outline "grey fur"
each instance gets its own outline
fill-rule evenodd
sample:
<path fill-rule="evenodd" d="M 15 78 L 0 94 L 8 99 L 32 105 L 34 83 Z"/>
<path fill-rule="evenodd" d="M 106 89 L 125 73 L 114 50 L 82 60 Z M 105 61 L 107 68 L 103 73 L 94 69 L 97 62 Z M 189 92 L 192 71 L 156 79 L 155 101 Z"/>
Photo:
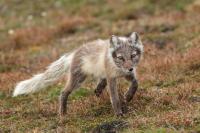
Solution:
<path fill-rule="evenodd" d="M 137 80 L 134 75 L 131 75 L 124 77 L 129 81 L 131 82 L 131 85 L 125 95 L 126 102 L 130 102 L 136 92 L 138 88 L 138 84 Z"/>
<path fill-rule="evenodd" d="M 100 96 L 102 92 L 105 88 L 107 84 L 107 82 L 106 78 L 103 78 L 102 80 L 101 78 L 95 90 L 95 93 L 98 98 Z"/>
<path fill-rule="evenodd" d="M 120 101 L 118 92 L 116 84 L 116 78 L 108 78 L 107 81 L 108 81 L 109 89 L 110 98 L 112 105 L 113 108 L 115 113 L 117 116 L 121 116 L 123 114 L 122 112 L 121 103 Z"/>

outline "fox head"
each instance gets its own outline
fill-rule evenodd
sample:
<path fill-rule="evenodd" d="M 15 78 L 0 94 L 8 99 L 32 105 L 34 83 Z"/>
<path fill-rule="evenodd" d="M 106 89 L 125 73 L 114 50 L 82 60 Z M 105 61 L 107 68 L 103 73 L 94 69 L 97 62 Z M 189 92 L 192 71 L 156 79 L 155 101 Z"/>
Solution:
<path fill-rule="evenodd" d="M 115 65 L 119 68 L 125 73 L 128 74 L 133 73 L 134 69 L 134 68 L 138 63 L 140 59 L 143 52 L 143 46 L 138 34 L 135 32 L 134 32 L 128 37 L 120 37 L 113 35 L 112 36 L 110 39 L 110 42 L 112 51 L 112 55 Z"/>

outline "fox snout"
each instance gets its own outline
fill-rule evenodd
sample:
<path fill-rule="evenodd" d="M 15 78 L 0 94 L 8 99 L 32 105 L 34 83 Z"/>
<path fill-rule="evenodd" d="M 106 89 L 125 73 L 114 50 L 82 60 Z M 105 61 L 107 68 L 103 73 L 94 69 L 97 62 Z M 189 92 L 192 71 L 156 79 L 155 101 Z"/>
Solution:
<path fill-rule="evenodd" d="M 123 66 L 124 66 L 124 69 L 128 72 L 132 72 L 133 70 L 133 62 L 129 60 L 125 62 Z"/>

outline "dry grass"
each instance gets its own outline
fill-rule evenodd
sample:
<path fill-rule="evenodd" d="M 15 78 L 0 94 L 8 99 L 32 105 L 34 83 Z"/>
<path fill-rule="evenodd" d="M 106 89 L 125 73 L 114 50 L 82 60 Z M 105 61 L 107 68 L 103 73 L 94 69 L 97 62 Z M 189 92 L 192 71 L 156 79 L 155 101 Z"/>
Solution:
<path fill-rule="evenodd" d="M 35 27 L 31 27 L 20 29 L 18 29 L 14 31 L 13 30 L 11 35 L 9 36 L 8 41 L 3 44 L 2 43 L 1 49 L 7 50 L 7 51 L 11 49 L 20 49 L 29 47 L 38 46 L 44 45 L 49 43 L 53 40 L 59 37 L 64 35 L 73 33 L 75 32 L 77 27 L 84 24 L 83 23 L 87 20 L 86 19 L 80 18 L 74 17 L 76 18 L 64 18 L 55 26 L 51 28 Z"/>
<path fill-rule="evenodd" d="M 93 90 L 96 84 L 92 79 L 87 80 L 83 88 L 79 89 L 70 96 L 68 115 L 65 122 L 61 124 L 57 116 L 58 104 L 58 97 L 61 89 L 64 85 L 64 81 L 60 81 L 57 85 L 52 86 L 46 91 L 32 95 L 13 98 L 11 96 L 15 84 L 19 81 L 30 77 L 37 72 L 43 71 L 46 66 L 65 52 L 77 47 L 86 41 L 89 41 L 99 37 L 106 38 L 112 34 L 122 34 L 126 35 L 132 31 L 136 31 L 140 33 L 145 46 L 145 51 L 143 59 L 138 67 L 139 88 L 134 98 L 129 104 L 129 111 L 122 119 L 129 122 L 129 128 L 120 131 L 125 133 L 134 132 L 196 132 L 200 131 L 200 108 L 199 104 L 200 100 L 200 45 L 199 10 L 200 8 L 198 0 L 193 3 L 187 0 L 170 2 L 169 0 L 163 1 L 152 0 L 124 1 L 114 1 L 98 2 L 78 1 L 72 4 L 70 0 L 63 1 L 59 0 L 61 4 L 50 1 L 44 4 L 43 2 L 38 5 L 33 6 L 37 11 L 33 11 L 29 9 L 32 2 L 27 2 L 19 6 L 22 8 L 10 8 L 10 11 L 6 10 L 0 19 L 0 30 L 2 29 L 0 49 L 0 115 L 1 119 L 0 124 L 0 131 L 5 132 L 56 132 L 67 131 L 71 133 L 87 132 L 96 126 L 104 122 L 108 122 L 120 119 L 114 117 L 107 91 L 99 98 L 95 97 Z M 128 85 L 126 81 L 119 83 L 120 92 L 125 92 Z M 8 7 L 16 6 L 16 2 L 7 2 Z M 47 15 L 46 17 L 36 16 L 45 11 Z M 27 15 L 34 15 L 32 20 L 26 20 Z M 21 11 L 15 16 L 9 15 L 17 10 Z M 10 29 L 14 30 L 13 34 L 7 34 Z M 18 19 L 21 14 L 26 18 Z M 158 2 L 156 7 L 151 2 Z M 88 12 L 82 16 L 83 10 Z M 13 19 L 13 23 L 8 22 Z"/>

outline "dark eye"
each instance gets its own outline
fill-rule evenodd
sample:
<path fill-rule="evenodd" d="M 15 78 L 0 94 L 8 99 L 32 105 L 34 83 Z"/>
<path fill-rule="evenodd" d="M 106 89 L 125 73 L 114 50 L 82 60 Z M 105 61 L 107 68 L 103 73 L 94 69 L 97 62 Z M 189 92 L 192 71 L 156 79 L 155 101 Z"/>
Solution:
<path fill-rule="evenodd" d="M 117 58 L 120 60 L 124 61 L 124 60 L 123 56 L 118 56 Z"/>
<path fill-rule="evenodd" d="M 127 41 L 131 44 L 132 44 L 132 40 L 130 39 Z"/>
<path fill-rule="evenodd" d="M 136 57 L 137 55 L 136 51 L 135 53 L 132 53 L 131 57 L 132 59 Z"/>

